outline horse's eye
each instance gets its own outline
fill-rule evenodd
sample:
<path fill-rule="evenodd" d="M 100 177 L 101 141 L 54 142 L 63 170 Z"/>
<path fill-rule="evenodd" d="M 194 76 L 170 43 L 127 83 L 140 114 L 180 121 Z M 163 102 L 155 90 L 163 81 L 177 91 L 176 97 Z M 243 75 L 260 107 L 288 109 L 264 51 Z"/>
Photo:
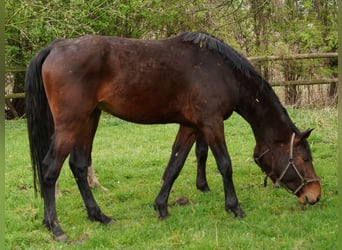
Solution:
<path fill-rule="evenodd" d="M 304 158 L 303 161 L 305 162 L 309 162 L 311 160 L 308 158 Z"/>

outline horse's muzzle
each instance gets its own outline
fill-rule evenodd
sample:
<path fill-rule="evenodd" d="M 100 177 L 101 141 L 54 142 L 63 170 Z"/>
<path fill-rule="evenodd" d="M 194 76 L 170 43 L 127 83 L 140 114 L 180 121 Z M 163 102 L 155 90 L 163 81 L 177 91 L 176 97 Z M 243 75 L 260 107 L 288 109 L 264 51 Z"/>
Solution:
<path fill-rule="evenodd" d="M 319 201 L 320 201 L 321 197 L 321 187 L 319 181 L 318 181 L 311 183 L 304 187 L 302 192 L 298 198 L 298 202 L 304 205 L 307 204 L 313 205 Z"/>

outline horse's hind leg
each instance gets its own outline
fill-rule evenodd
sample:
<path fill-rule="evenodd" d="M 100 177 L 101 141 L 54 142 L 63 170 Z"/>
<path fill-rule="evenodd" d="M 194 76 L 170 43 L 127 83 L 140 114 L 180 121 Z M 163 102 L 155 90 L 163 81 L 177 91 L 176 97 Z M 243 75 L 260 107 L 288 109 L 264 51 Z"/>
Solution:
<path fill-rule="evenodd" d="M 197 170 L 196 187 L 203 192 L 211 191 L 210 190 L 210 189 L 207 182 L 206 175 L 206 164 L 208 153 L 208 145 L 205 140 L 202 134 L 198 134 L 196 140 L 196 149 L 195 149 L 197 161 Z"/>
<path fill-rule="evenodd" d="M 173 145 L 172 150 L 171 157 L 168 164 L 163 176 L 163 183 L 160 191 L 155 201 L 155 209 L 159 211 L 159 218 L 162 219 L 168 217 L 167 203 L 170 192 L 173 184 L 175 180 L 178 176 L 184 164 L 186 158 L 194 142 L 196 137 L 194 129 L 189 127 L 181 126 L 179 130 L 175 141 Z"/>
<path fill-rule="evenodd" d="M 101 185 L 101 184 L 97 178 L 94 167 L 92 164 L 91 160 L 90 163 L 90 165 L 88 167 L 88 181 L 89 185 L 91 188 L 95 188 L 99 189 L 103 191 L 108 191 L 108 189 Z"/>
<path fill-rule="evenodd" d="M 103 186 L 102 186 L 97 177 L 95 172 L 94 167 L 92 164 L 91 160 L 90 159 L 90 164 L 88 167 L 88 175 L 87 177 L 88 183 L 91 188 L 95 188 L 104 191 L 108 191 L 108 189 Z M 56 197 L 61 197 L 62 195 L 62 194 L 59 187 L 59 182 L 57 179 L 56 183 L 55 190 Z"/>
<path fill-rule="evenodd" d="M 78 186 L 86 207 L 88 214 L 89 219 L 98 221 L 105 224 L 111 223 L 112 219 L 102 213 L 91 192 L 87 178 L 88 176 L 88 167 L 91 163 L 91 152 L 93 140 L 97 126 L 101 110 L 96 109 L 87 123 L 83 124 L 81 132 L 75 145 L 70 155 L 69 164 L 71 169 L 73 173 Z"/>
<path fill-rule="evenodd" d="M 89 130 L 89 135 L 91 138 L 89 155 L 88 174 L 87 178 L 89 186 L 95 188 L 97 188 L 103 191 L 104 191 L 108 190 L 100 184 L 96 176 L 94 168 L 92 164 L 91 153 L 92 149 L 92 145 L 93 141 L 98 125 L 99 119 L 101 114 L 101 110 L 97 108 L 96 108 L 93 113 L 89 125 L 90 123 Z"/>
<path fill-rule="evenodd" d="M 202 134 L 198 133 L 196 136 L 196 149 L 195 149 L 197 161 L 197 172 L 196 185 L 197 189 L 198 189 L 203 192 L 207 192 L 211 190 L 210 189 L 207 182 L 206 175 L 206 164 L 208 153 L 208 145 L 205 140 Z M 161 182 L 162 183 L 164 182 L 165 176 L 169 170 L 168 169 L 169 165 L 168 165 L 163 174 L 163 176 Z"/>
<path fill-rule="evenodd" d="M 44 159 L 43 164 L 47 167 L 42 169 L 45 172 L 42 172 L 43 179 L 41 185 L 41 190 L 42 196 L 44 200 L 44 214 L 43 223 L 53 234 L 54 239 L 60 241 L 65 241 L 67 238 L 65 234 L 62 230 L 58 222 L 57 217 L 55 198 L 55 185 L 64 161 L 73 146 L 75 137 L 73 132 L 64 132 L 59 133 L 55 133 L 53 140 L 50 145 L 49 150 Z M 67 140 L 64 138 L 68 138 Z"/>

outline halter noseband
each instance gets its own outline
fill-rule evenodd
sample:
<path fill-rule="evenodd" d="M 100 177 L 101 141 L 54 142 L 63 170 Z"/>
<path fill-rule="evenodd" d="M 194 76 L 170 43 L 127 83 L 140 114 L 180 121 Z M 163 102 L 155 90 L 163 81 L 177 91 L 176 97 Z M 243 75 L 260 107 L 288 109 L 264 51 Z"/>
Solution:
<path fill-rule="evenodd" d="M 296 166 L 294 162 L 293 156 L 294 146 L 295 133 L 293 133 L 291 137 L 291 140 L 289 158 L 288 163 L 286 167 L 282 173 L 279 178 L 276 179 L 276 184 L 287 187 L 286 186 L 282 181 L 282 180 L 291 166 L 295 171 L 297 175 L 300 179 L 301 183 L 297 189 L 292 192 L 292 194 L 296 195 L 305 185 L 312 182 L 319 181 L 319 178 L 305 178 L 301 175 Z M 260 156 L 254 158 L 254 159 L 260 167 L 261 166 L 260 159 L 269 152 L 272 150 L 268 148 L 267 150 L 263 152 Z M 264 185 L 266 188 L 268 176 L 269 177 L 275 174 L 274 173 L 273 168 L 272 171 L 265 176 L 264 181 Z"/>

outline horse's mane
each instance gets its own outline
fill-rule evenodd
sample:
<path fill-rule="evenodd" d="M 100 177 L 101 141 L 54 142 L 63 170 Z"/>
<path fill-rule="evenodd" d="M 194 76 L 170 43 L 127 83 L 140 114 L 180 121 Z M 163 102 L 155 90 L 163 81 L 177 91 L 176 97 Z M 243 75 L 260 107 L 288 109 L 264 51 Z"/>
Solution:
<path fill-rule="evenodd" d="M 197 45 L 202 48 L 206 48 L 223 56 L 226 61 L 235 69 L 241 72 L 241 73 L 249 78 L 253 78 L 264 85 L 266 80 L 261 77 L 261 76 L 244 56 L 228 45 L 221 40 L 205 32 L 188 32 L 181 34 L 183 42 L 191 42 Z"/>
<path fill-rule="evenodd" d="M 271 97 L 272 100 L 279 105 L 277 105 L 285 114 L 289 118 L 287 111 L 285 109 L 280 102 L 279 99 L 274 92 L 271 86 L 256 70 L 252 65 L 245 57 L 230 46 L 221 40 L 205 32 L 185 32 L 180 35 L 183 42 L 191 42 L 197 45 L 202 48 L 205 48 L 220 55 L 224 57 L 225 61 L 232 67 L 240 72 L 248 78 L 253 80 L 252 82 L 258 85 L 254 87 L 257 87 L 259 94 L 263 93 Z M 291 121 L 289 125 L 295 130 L 293 131 L 299 132 L 295 125 Z"/>

